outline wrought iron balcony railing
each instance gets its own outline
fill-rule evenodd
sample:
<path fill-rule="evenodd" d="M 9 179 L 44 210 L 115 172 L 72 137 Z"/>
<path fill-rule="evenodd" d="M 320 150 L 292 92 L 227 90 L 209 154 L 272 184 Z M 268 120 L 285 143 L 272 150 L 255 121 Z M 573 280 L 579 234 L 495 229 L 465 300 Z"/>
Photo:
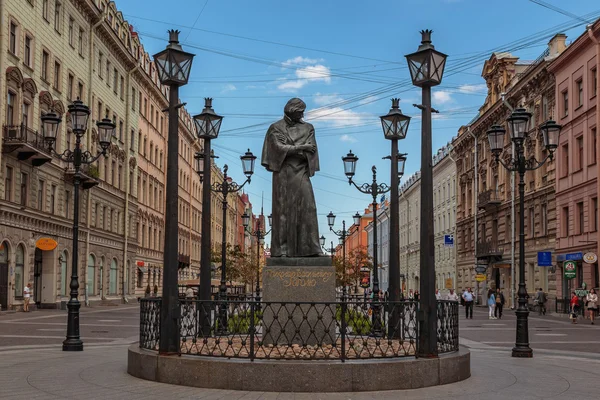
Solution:
<path fill-rule="evenodd" d="M 499 191 L 495 189 L 489 189 L 485 191 L 478 194 L 478 206 L 479 210 L 488 208 L 488 207 L 501 204 L 502 200 L 501 200 Z"/>
<path fill-rule="evenodd" d="M 3 130 L 2 145 L 2 152 L 9 153 L 15 152 L 18 160 L 23 161 L 30 160 L 33 166 L 40 166 L 51 160 L 50 154 L 45 144 L 42 136 L 36 131 L 27 127 L 23 124 L 19 125 L 5 125 Z"/>
<path fill-rule="evenodd" d="M 477 241 L 476 254 L 476 258 L 485 257 L 493 257 L 491 256 L 500 257 L 503 255 L 503 247 L 499 245 L 497 240 L 493 239 L 489 240 Z"/>

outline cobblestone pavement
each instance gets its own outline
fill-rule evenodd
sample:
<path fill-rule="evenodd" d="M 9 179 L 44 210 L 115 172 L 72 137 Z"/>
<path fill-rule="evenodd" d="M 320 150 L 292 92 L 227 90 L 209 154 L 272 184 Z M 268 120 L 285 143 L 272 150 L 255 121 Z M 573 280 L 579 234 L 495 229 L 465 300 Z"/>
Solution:
<path fill-rule="evenodd" d="M 64 330 L 47 335 L 47 331 L 29 335 L 31 331 L 28 327 L 27 336 L 58 336 L 51 344 L 32 344 L 30 338 L 24 338 L 26 344 L 16 343 L 16 338 L 5 338 L 6 327 L 15 328 L 4 316 L 0 317 L 0 340 L 11 339 L 13 345 L 0 345 L 0 399 L 82 399 L 303 399 L 453 399 L 466 397 L 470 399 L 536 399 L 567 398 L 571 400 L 598 398 L 600 390 L 600 353 L 571 350 L 562 345 L 560 349 L 534 347 L 534 359 L 515 359 L 510 357 L 515 324 L 506 317 L 507 331 L 500 330 L 500 337 L 487 340 L 489 330 L 484 330 L 478 335 L 471 334 L 485 323 L 483 311 L 476 311 L 475 320 L 460 321 L 467 337 L 461 337 L 462 344 L 472 348 L 472 377 L 465 381 L 453 384 L 416 390 L 380 392 L 315 394 L 311 393 L 271 393 L 210 390 L 169 385 L 146 381 L 129 376 L 126 372 L 127 346 L 138 339 L 130 333 L 137 332 L 137 327 L 103 328 L 113 333 L 102 341 L 86 340 L 84 352 L 66 353 L 60 350 Z M 135 325 L 136 308 L 131 306 L 123 306 L 104 312 L 101 308 L 82 311 L 81 322 L 96 325 Z M 36 321 L 35 329 L 59 329 L 42 327 L 38 323 L 57 324 L 54 313 L 26 315 L 19 323 Z M 573 340 L 576 347 L 579 341 L 590 341 L 582 328 L 595 329 L 590 333 L 597 338 L 595 327 L 577 325 Z M 546 317 L 545 324 L 562 327 L 563 319 Z M 22 315 L 10 316 L 10 320 L 21 320 Z M 34 321 L 33 317 L 51 316 Z M 65 316 L 57 313 L 60 322 Z M 125 317 L 131 317 L 130 322 L 125 323 Z M 569 341 L 567 336 L 559 341 Z"/>

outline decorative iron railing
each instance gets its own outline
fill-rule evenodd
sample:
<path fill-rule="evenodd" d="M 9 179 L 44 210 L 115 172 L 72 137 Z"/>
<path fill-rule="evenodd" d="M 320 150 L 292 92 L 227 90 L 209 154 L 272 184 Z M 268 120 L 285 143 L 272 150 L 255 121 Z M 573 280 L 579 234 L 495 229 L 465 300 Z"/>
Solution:
<path fill-rule="evenodd" d="M 293 303 L 220 300 L 203 301 L 192 299 L 179 299 L 180 314 L 178 331 L 181 354 L 210 357 L 281 360 L 335 360 L 410 357 L 417 357 L 419 341 L 418 301 L 389 302 L 365 301 L 309 302 L 297 302 Z M 458 351 L 458 302 L 437 301 L 437 336 L 439 353 Z M 160 335 L 160 298 L 155 298 L 141 299 L 140 348 L 157 351 Z"/>

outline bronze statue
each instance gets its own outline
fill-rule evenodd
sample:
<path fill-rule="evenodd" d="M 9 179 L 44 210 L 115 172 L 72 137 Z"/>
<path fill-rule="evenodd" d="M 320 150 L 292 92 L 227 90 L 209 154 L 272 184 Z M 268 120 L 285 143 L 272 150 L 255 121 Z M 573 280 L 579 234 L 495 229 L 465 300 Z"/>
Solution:
<path fill-rule="evenodd" d="M 319 169 L 318 153 L 313 125 L 302 121 L 306 105 L 300 98 L 290 99 L 284 109 L 284 118 L 271 125 L 266 134 L 262 152 L 262 165 L 273 174 L 273 186 L 271 248 L 271 257 L 303 257 L 318 256 L 322 254 L 319 240 L 316 204 L 310 179 Z"/>

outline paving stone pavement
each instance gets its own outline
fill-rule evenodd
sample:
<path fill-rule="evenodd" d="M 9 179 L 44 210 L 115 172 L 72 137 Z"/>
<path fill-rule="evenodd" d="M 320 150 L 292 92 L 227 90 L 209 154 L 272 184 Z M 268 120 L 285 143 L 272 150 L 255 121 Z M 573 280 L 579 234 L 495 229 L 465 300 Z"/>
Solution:
<path fill-rule="evenodd" d="M 126 372 L 127 344 L 88 345 L 82 353 L 65 353 L 57 346 L 36 349 L 0 350 L 0 399 L 140 399 L 311 399 L 341 400 L 346 399 L 453 399 L 460 398 L 479 399 L 536 399 L 567 398 L 571 400 L 598 398 L 600 391 L 599 369 L 600 359 L 597 355 L 549 351 L 537 352 L 533 359 L 516 359 L 510 357 L 510 349 L 486 346 L 468 342 L 472 347 L 472 377 L 465 381 L 448 385 L 415 390 L 353 393 L 274 393 L 213 390 L 176 386 L 141 380 L 130 376 Z"/>

